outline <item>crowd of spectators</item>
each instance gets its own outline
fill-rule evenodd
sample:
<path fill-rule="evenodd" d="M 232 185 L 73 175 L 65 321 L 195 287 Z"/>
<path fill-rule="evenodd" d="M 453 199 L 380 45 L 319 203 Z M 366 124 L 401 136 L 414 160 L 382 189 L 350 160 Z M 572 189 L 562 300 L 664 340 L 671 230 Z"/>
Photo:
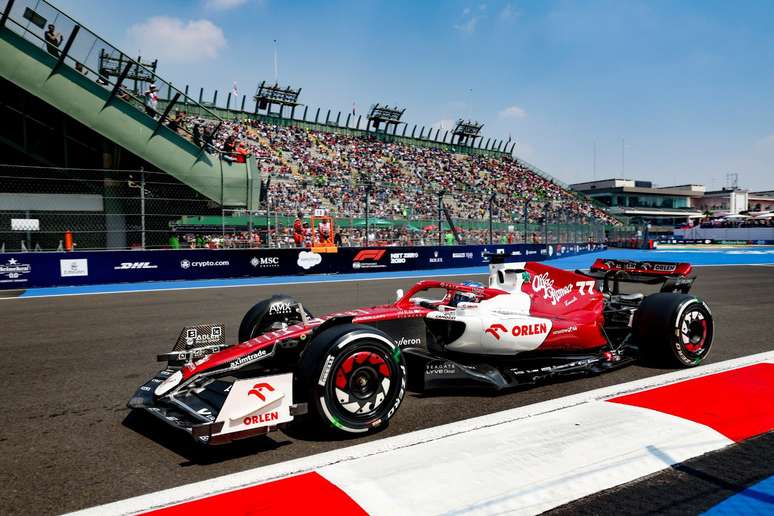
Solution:
<path fill-rule="evenodd" d="M 323 207 L 336 217 L 363 217 L 367 192 L 370 217 L 397 220 L 435 219 L 438 215 L 438 199 L 441 191 L 444 205 L 454 220 L 488 220 L 489 198 L 495 193 L 494 218 L 506 222 L 522 221 L 526 201 L 529 223 L 541 223 L 547 214 L 553 221 L 557 216 L 568 222 L 587 222 L 593 219 L 605 224 L 619 225 L 619 221 L 593 205 L 589 200 L 534 172 L 530 168 L 510 157 L 498 158 L 453 153 L 444 149 L 381 141 L 377 139 L 270 124 L 250 119 L 218 122 L 177 114 L 176 118 L 194 137 L 195 142 L 211 151 L 223 152 L 227 159 L 241 162 L 251 155 L 257 158 L 263 174 L 272 177 L 269 192 L 273 211 L 281 215 L 293 215 L 298 211 L 310 212 Z"/>
<path fill-rule="evenodd" d="M 704 221 L 699 224 L 699 227 L 704 228 L 747 228 L 770 227 L 774 226 L 774 218 L 765 217 L 763 218 L 755 218 L 749 215 L 749 218 L 744 217 L 740 218 L 721 218 L 711 219 Z"/>

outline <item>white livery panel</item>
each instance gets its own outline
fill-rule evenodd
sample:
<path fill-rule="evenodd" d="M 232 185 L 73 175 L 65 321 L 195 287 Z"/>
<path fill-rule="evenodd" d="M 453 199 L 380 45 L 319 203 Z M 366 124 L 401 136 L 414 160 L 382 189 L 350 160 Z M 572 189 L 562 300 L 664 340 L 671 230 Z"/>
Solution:
<path fill-rule="evenodd" d="M 293 377 L 291 373 L 257 378 L 236 380 L 231 387 L 227 398 L 215 421 L 224 423 L 221 434 L 250 430 L 266 426 L 275 426 L 281 423 L 289 422 L 293 419 L 290 410 L 293 400 L 292 392 L 293 384 Z"/>

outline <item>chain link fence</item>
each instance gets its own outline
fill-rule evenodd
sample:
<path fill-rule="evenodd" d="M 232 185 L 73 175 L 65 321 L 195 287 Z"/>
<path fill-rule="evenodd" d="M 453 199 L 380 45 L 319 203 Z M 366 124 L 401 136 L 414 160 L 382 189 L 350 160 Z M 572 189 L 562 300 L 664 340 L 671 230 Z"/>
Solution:
<path fill-rule="evenodd" d="M 396 185 L 352 184 L 345 192 L 327 189 L 310 181 L 287 177 L 264 186 L 262 207 L 255 211 L 225 208 L 165 173 L 140 170 L 112 170 L 72 169 L 0 165 L 0 251 L 51 251 L 61 249 L 133 249 L 271 247 L 291 247 L 297 244 L 296 234 L 300 233 L 301 245 L 310 245 L 314 237 L 309 217 L 318 209 L 333 218 L 336 244 L 342 246 L 389 245 L 438 245 L 528 243 L 584 243 L 631 238 L 635 228 L 621 227 L 611 228 L 592 216 L 579 213 L 558 201 L 535 199 L 514 199 L 476 194 L 473 190 L 437 191 L 432 186 L 412 192 L 410 205 L 401 202 L 407 187 Z"/>

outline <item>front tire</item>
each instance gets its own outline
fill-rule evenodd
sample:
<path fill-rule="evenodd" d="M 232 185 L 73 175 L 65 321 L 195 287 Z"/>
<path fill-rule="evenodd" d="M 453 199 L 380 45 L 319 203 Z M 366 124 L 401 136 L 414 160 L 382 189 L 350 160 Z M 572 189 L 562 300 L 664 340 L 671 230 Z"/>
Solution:
<path fill-rule="evenodd" d="M 638 308 L 633 321 L 633 335 L 643 357 L 653 362 L 667 365 L 687 368 L 697 366 L 707 358 L 711 349 L 714 335 L 714 324 L 711 312 L 705 303 L 694 296 L 670 293 L 658 293 L 646 297 Z"/>
<path fill-rule="evenodd" d="M 297 372 L 299 392 L 308 403 L 309 414 L 325 427 L 351 434 L 364 433 L 384 426 L 395 413 L 403 399 L 406 389 L 406 365 L 400 350 L 385 333 L 371 327 L 353 324 L 343 324 L 325 330 L 313 339 L 300 358 Z"/>
<path fill-rule="evenodd" d="M 264 333 L 278 329 L 284 324 L 288 326 L 299 323 L 302 319 L 297 301 L 291 297 L 282 295 L 275 295 L 270 298 L 259 302 L 247 311 L 241 322 L 238 334 L 239 342 L 244 342 Z M 312 314 L 304 308 L 307 318 L 313 318 Z"/>

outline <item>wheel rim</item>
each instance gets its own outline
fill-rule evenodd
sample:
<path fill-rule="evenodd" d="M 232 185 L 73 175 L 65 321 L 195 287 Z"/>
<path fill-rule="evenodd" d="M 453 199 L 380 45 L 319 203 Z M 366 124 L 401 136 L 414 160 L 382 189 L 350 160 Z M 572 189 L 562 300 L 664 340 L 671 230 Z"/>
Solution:
<path fill-rule="evenodd" d="M 339 363 L 334 376 L 333 391 L 336 408 L 345 416 L 358 420 L 368 419 L 374 415 L 383 405 L 389 394 L 393 381 L 394 372 L 388 357 L 376 350 L 359 350 L 346 355 Z"/>
<path fill-rule="evenodd" d="M 680 328 L 679 339 L 685 351 L 695 356 L 703 354 L 706 350 L 709 335 L 708 318 L 700 309 L 694 309 L 689 311 L 683 316 Z"/>

